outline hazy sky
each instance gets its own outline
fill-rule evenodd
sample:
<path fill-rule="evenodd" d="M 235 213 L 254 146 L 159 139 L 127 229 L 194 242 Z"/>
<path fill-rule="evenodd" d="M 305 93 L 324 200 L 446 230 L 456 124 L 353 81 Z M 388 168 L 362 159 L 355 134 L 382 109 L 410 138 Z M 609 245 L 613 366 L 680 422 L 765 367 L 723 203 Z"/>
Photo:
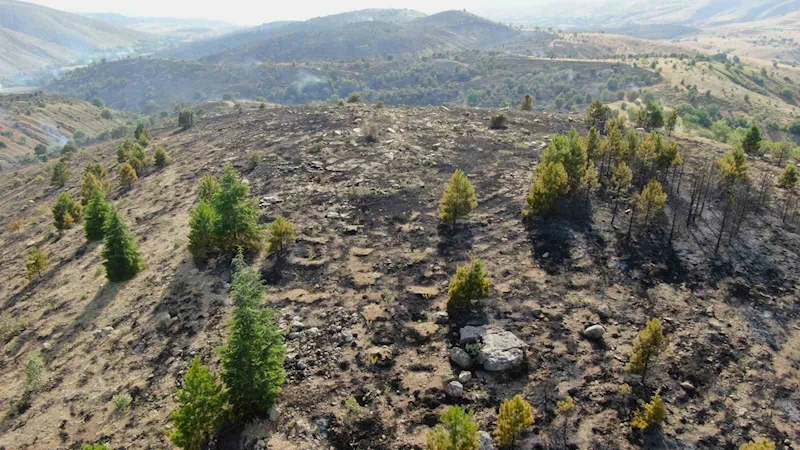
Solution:
<path fill-rule="evenodd" d="M 295 2 L 280 0 L 125 0 L 25 0 L 58 9 L 74 12 L 110 12 L 139 17 L 164 17 L 199 18 L 221 20 L 242 25 L 253 25 L 276 20 L 301 20 L 336 13 L 368 8 L 406 8 L 413 9 L 426 13 L 432 13 L 453 9 L 464 9 L 479 14 L 488 14 L 492 12 L 523 11 L 536 14 L 544 4 L 557 5 L 561 8 L 567 7 L 565 3 L 589 2 L 600 3 L 604 0 L 404 0 L 308 0 Z"/>

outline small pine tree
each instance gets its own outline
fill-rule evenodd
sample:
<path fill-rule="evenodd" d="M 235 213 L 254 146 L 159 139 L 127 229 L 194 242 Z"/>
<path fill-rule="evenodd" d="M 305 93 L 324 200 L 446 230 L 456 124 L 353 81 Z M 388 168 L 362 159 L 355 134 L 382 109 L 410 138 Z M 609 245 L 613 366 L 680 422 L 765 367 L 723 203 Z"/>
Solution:
<path fill-rule="evenodd" d="M 667 194 L 663 192 L 661 183 L 654 179 L 651 179 L 638 196 L 637 194 L 637 210 L 644 213 L 643 225 L 647 226 L 651 217 L 652 217 L 662 210 L 667 198 Z"/>
<path fill-rule="evenodd" d="M 523 100 L 520 106 L 520 110 L 525 111 L 532 111 L 534 108 L 534 97 L 530 94 L 525 94 L 523 98 Z"/>
<path fill-rule="evenodd" d="M 513 448 L 519 435 L 531 426 L 534 422 L 533 410 L 530 404 L 520 395 L 517 395 L 511 399 L 505 400 L 501 406 L 497 421 L 497 427 L 494 433 L 500 448 Z"/>
<path fill-rule="evenodd" d="M 220 181 L 220 191 L 212 197 L 211 203 L 218 216 L 215 225 L 215 234 L 218 240 L 218 248 L 222 251 L 228 253 L 240 247 L 247 249 L 256 249 L 262 245 L 262 228 L 257 224 L 258 209 L 254 199 L 249 198 L 250 186 L 239 180 L 239 174 L 230 166 L 226 166 Z"/>
<path fill-rule="evenodd" d="M 794 188 L 797 184 L 799 176 L 797 167 L 793 165 L 787 165 L 784 171 L 778 180 L 779 187 L 786 189 L 790 189 Z"/>
<path fill-rule="evenodd" d="M 104 235 L 104 228 L 105 222 L 112 207 L 107 200 L 104 193 L 99 188 L 95 188 L 92 195 L 91 199 L 87 205 L 84 220 L 84 229 L 86 237 L 88 241 L 94 241 L 102 239 Z"/>
<path fill-rule="evenodd" d="M 630 360 L 626 367 L 627 371 L 633 374 L 641 374 L 642 384 L 644 385 L 647 374 L 652 365 L 656 363 L 659 357 L 666 351 L 669 344 L 669 339 L 663 333 L 663 328 L 659 319 L 653 318 L 647 322 L 645 329 L 640 332 L 633 344 Z"/>
<path fill-rule="evenodd" d="M 466 411 L 459 406 L 449 406 L 440 417 L 441 424 L 437 425 L 435 429 L 428 431 L 426 450 L 478 450 L 480 446 L 478 438 L 478 426 L 472 421 L 472 413 Z"/>
<path fill-rule="evenodd" d="M 538 165 L 534 171 L 533 184 L 529 193 L 526 199 L 527 209 L 523 210 L 523 215 L 541 215 L 548 212 L 553 206 L 556 199 L 561 196 L 566 194 L 570 190 L 568 175 L 562 163 L 558 162 L 546 162 Z"/>
<path fill-rule="evenodd" d="M 38 248 L 35 247 L 29 250 L 27 260 L 25 266 L 28 280 L 32 280 L 40 278 L 44 270 L 46 270 L 49 264 L 49 258 L 45 253 Z"/>
<path fill-rule="evenodd" d="M 208 256 L 216 251 L 216 237 L 214 230 L 218 217 L 217 213 L 209 203 L 205 200 L 201 200 L 197 207 L 192 211 L 190 221 L 189 248 L 193 256 L 198 260 L 205 260 Z"/>
<path fill-rule="evenodd" d="M 758 438 L 750 442 L 743 444 L 739 447 L 739 450 L 776 450 L 776 444 L 772 441 L 765 438 Z"/>
<path fill-rule="evenodd" d="M 102 180 L 106 180 L 108 173 L 104 166 L 98 162 L 95 161 L 87 164 L 85 168 L 85 173 L 90 173 L 94 175 L 97 179 Z"/>
<path fill-rule="evenodd" d="M 60 161 L 55 165 L 53 167 L 51 177 L 51 186 L 57 186 L 61 187 L 65 186 L 68 181 L 70 177 L 71 173 L 64 162 Z"/>
<path fill-rule="evenodd" d="M 108 214 L 104 227 L 104 247 L 102 253 L 107 279 L 113 282 L 129 280 L 144 268 L 139 251 L 136 246 L 134 238 L 123 221 L 117 210 L 112 208 Z"/>
<path fill-rule="evenodd" d="M 169 160 L 166 150 L 162 147 L 158 147 L 155 152 L 155 157 L 154 155 L 155 162 L 156 167 L 164 167 L 168 164 Z"/>
<path fill-rule="evenodd" d="M 576 407 L 573 397 L 569 396 L 562 400 L 558 401 L 554 412 L 557 417 L 561 418 L 561 427 L 560 432 L 563 448 L 569 448 L 569 432 L 571 417 L 576 413 Z"/>
<path fill-rule="evenodd" d="M 483 262 L 479 259 L 477 259 L 470 264 L 459 267 L 456 274 L 449 287 L 449 299 L 447 305 L 448 312 L 467 312 L 472 310 L 472 301 L 488 297 L 491 281 L 488 277 L 488 273 L 483 269 Z"/>
<path fill-rule="evenodd" d="M 287 248 L 294 244 L 296 240 L 296 234 L 294 225 L 289 221 L 283 217 L 279 216 L 273 222 L 268 225 L 268 232 L 269 236 L 267 242 L 267 249 L 268 253 L 280 256 L 285 252 Z"/>
<path fill-rule="evenodd" d="M 27 393 L 34 392 L 40 389 L 45 382 L 44 363 L 43 359 L 37 355 L 30 355 L 26 362 L 25 369 L 25 374 L 26 378 L 25 383 L 25 390 Z"/>
<path fill-rule="evenodd" d="M 210 174 L 206 173 L 202 178 L 198 188 L 198 195 L 200 199 L 205 201 L 210 202 L 215 194 L 219 192 L 221 188 L 219 182 L 216 177 Z"/>
<path fill-rule="evenodd" d="M 742 142 L 742 147 L 745 153 L 752 155 L 758 154 L 760 151 L 762 138 L 760 130 L 757 126 L 753 125 L 745 136 Z"/>
<path fill-rule="evenodd" d="M 87 171 L 84 176 L 81 188 L 81 204 L 85 206 L 88 204 L 92 197 L 95 190 L 99 190 L 105 194 L 108 192 L 108 183 L 104 180 L 100 179 L 92 172 Z"/>
<path fill-rule="evenodd" d="M 722 158 L 719 161 L 719 165 L 720 171 L 727 184 L 731 185 L 739 181 L 746 181 L 748 178 L 748 165 L 746 161 L 746 155 L 742 147 L 735 147 Z"/>
<path fill-rule="evenodd" d="M 82 213 L 82 206 L 67 191 L 63 191 L 56 196 L 56 201 L 52 209 L 54 220 L 54 224 L 57 230 L 62 231 L 71 228 L 75 221 L 75 220 L 79 219 Z"/>
<path fill-rule="evenodd" d="M 137 173 L 134 167 L 130 163 L 126 163 L 121 165 L 119 169 L 119 174 L 120 184 L 123 188 L 130 189 L 133 185 L 138 179 Z"/>
<path fill-rule="evenodd" d="M 260 276 L 256 270 L 246 266 L 241 250 L 232 262 L 235 270 L 231 290 L 235 307 L 229 329 L 227 344 L 220 351 L 222 366 L 224 370 L 222 377 L 228 389 L 228 393 L 233 412 L 240 416 L 245 416 L 267 412 L 281 391 L 286 376 L 283 366 L 285 354 L 284 341 L 273 320 L 273 313 L 270 309 L 261 308 L 259 304 L 265 294 L 266 290 Z"/>
<path fill-rule="evenodd" d="M 179 111 L 178 123 L 182 130 L 186 130 L 190 128 L 194 125 L 194 121 L 195 115 L 193 111 L 186 109 Z"/>
<path fill-rule="evenodd" d="M 225 413 L 225 398 L 222 386 L 218 381 L 217 376 L 202 364 L 199 357 L 195 357 L 192 362 L 185 376 L 182 389 L 178 391 L 176 398 L 177 409 L 171 415 L 175 430 L 168 431 L 168 435 L 174 445 L 187 450 L 200 450 L 210 434 L 217 430 L 221 423 Z"/>
<path fill-rule="evenodd" d="M 601 133 L 606 133 L 606 123 L 610 114 L 610 108 L 606 106 L 599 100 L 595 100 L 591 104 L 586 113 L 586 123 L 587 127 L 596 129 Z"/>
<path fill-rule="evenodd" d="M 615 219 L 622 194 L 629 189 L 632 181 L 632 172 L 628 165 L 623 161 L 618 163 L 613 172 L 611 180 L 611 184 L 613 188 L 615 197 L 614 208 L 611 224 L 612 228 Z"/>
<path fill-rule="evenodd" d="M 500 112 L 492 116 L 490 122 L 490 129 L 495 130 L 501 130 L 507 128 L 507 117 L 504 113 Z"/>
<path fill-rule="evenodd" d="M 631 422 L 632 427 L 643 430 L 651 429 L 661 423 L 665 418 L 666 412 L 664 403 L 660 395 L 660 390 L 657 390 L 649 403 L 644 404 L 642 409 L 636 411 Z"/>
<path fill-rule="evenodd" d="M 442 197 L 439 208 L 439 216 L 441 220 L 445 222 L 451 221 L 454 227 L 458 219 L 465 216 L 478 206 L 476 194 L 474 187 L 463 171 L 458 168 L 452 175 Z"/>
<path fill-rule="evenodd" d="M 600 138 L 600 134 L 597 128 L 592 127 L 587 135 L 585 139 L 585 145 L 586 163 L 587 165 L 592 161 L 598 158 L 600 150 L 601 141 Z"/>
<path fill-rule="evenodd" d="M 676 109 L 673 109 L 669 114 L 667 119 L 666 128 L 668 136 L 671 136 L 675 129 L 677 124 L 678 117 L 678 113 Z"/>

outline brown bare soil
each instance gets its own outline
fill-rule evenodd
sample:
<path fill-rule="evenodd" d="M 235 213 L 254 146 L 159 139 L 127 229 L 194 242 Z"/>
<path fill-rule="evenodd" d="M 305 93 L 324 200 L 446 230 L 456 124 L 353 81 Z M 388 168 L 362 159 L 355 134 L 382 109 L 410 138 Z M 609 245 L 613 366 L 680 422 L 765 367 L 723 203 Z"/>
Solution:
<path fill-rule="evenodd" d="M 58 190 L 36 180 L 52 163 L 19 171 L 22 186 L 12 187 L 12 177 L 0 178 L 0 312 L 27 323 L 23 331 L 2 347 L 0 410 L 6 412 L 23 390 L 25 360 L 35 353 L 44 357 L 47 382 L 22 413 L 6 416 L 0 425 L 0 449 L 65 449 L 102 439 L 124 449 L 171 448 L 165 434 L 177 386 L 194 354 L 219 371 L 216 348 L 224 342 L 230 310 L 228 261 L 220 259 L 196 268 L 187 250 L 188 214 L 196 202 L 196 182 L 206 172 L 219 173 L 226 163 L 239 168 L 260 204 L 264 224 L 281 214 L 297 225 L 300 239 L 283 265 L 261 255 L 252 258 L 270 286 L 265 305 L 275 309 L 287 335 L 287 382 L 279 401 L 277 423 L 262 418 L 228 427 L 216 438 L 216 449 L 411 449 L 424 447 L 426 432 L 446 404 L 459 402 L 474 412 L 481 429 L 492 432 L 501 400 L 521 392 L 538 410 L 537 421 L 519 448 L 543 448 L 554 429 L 553 399 L 573 395 L 578 408 L 570 449 L 678 448 L 733 449 L 752 437 L 765 434 L 787 449 L 800 442 L 800 331 L 797 284 L 800 250 L 796 224 L 783 225 L 773 209 L 751 218 L 738 238 L 713 255 L 719 212 L 713 200 L 696 228 L 678 227 L 672 246 L 667 243 L 673 208 L 688 199 L 688 173 L 676 200 L 650 231 L 636 230 L 632 243 L 622 243 L 628 215 L 622 212 L 612 230 L 610 201 L 600 192 L 585 215 L 578 210 L 526 224 L 520 216 L 534 166 L 551 137 L 575 127 L 585 133 L 580 118 L 555 114 L 510 112 L 508 130 L 488 130 L 488 110 L 365 106 L 245 107 L 243 112 L 200 118 L 191 130 L 154 129 L 153 145 L 163 145 L 174 159 L 168 167 L 147 172 L 131 190 L 111 194 L 135 235 L 149 268 L 127 283 L 107 283 L 101 270 L 100 244 L 87 244 L 80 226 L 57 236 L 49 212 Z M 511 331 L 528 345 L 526 363 L 521 371 L 500 376 L 476 370 L 459 401 L 445 396 L 443 387 L 460 372 L 447 358 L 460 324 L 437 325 L 432 317 L 445 307 L 449 278 L 472 256 L 484 259 L 494 287 L 479 321 Z M 624 370 L 633 338 L 650 317 L 661 317 L 671 341 L 670 356 L 655 369 L 645 388 Z M 477 189 L 480 206 L 455 229 L 439 227 L 436 210 L 445 183 L 455 168 L 465 169 Z M 666 423 L 658 433 L 632 433 L 629 423 L 637 399 L 646 399 L 659 386 L 668 408 Z M 70 165 L 74 175 L 69 191 L 79 196 L 78 173 L 94 157 L 116 173 L 113 142 L 80 151 Z M 29 283 L 24 276 L 24 253 L 35 245 L 50 255 L 51 265 L 42 279 Z M 706 141 L 678 139 L 692 161 L 720 156 L 726 149 Z M 350 395 L 374 412 L 354 429 L 346 424 L 344 402 Z M 603 343 L 593 343 L 580 336 L 586 326 L 600 323 L 607 329 Z M 112 397 L 128 391 L 134 399 L 128 412 L 115 415 Z M 381 130 L 377 143 L 368 144 L 360 131 L 369 121 Z M 264 157 L 255 169 L 246 169 L 251 151 Z M 779 171 L 765 161 L 750 161 L 759 170 Z M 11 232 L 9 222 L 18 218 L 25 222 L 21 231 Z M 631 397 L 618 394 L 623 382 L 634 387 Z M 293 321 L 302 322 L 304 331 L 289 335 Z"/>

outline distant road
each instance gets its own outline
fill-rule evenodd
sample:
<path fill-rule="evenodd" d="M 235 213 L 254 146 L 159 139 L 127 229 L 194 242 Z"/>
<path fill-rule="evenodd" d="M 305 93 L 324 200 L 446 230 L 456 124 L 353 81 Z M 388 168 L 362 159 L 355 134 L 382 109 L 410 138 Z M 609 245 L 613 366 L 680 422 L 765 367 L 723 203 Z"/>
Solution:
<path fill-rule="evenodd" d="M 41 89 L 38 87 L 22 86 L 24 87 L 18 87 L 0 88 L 0 95 L 6 95 L 25 94 L 32 93 Z"/>

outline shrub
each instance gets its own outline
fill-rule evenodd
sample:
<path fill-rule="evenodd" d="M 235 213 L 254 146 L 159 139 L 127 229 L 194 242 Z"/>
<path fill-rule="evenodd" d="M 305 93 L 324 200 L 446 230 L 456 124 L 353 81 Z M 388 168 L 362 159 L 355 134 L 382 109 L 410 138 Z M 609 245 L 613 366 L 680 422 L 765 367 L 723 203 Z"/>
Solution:
<path fill-rule="evenodd" d="M 790 189 L 795 187 L 798 181 L 798 168 L 794 165 L 788 165 L 782 174 L 779 178 L 778 183 L 780 187 L 786 189 Z"/>
<path fill-rule="evenodd" d="M 44 362 L 41 357 L 32 355 L 27 360 L 25 366 L 25 388 L 26 392 L 34 392 L 40 389 L 44 383 L 45 379 L 44 370 Z"/>
<path fill-rule="evenodd" d="M 62 155 L 69 155 L 73 154 L 78 151 L 78 147 L 74 141 L 70 140 L 62 147 L 61 152 Z"/>
<path fill-rule="evenodd" d="M 98 162 L 95 161 L 87 164 L 85 168 L 85 173 L 90 173 L 100 180 L 105 180 L 108 173 L 104 166 Z"/>
<path fill-rule="evenodd" d="M 427 437 L 427 450 L 479 450 L 478 427 L 472 420 L 472 413 L 469 413 L 459 406 L 448 406 L 440 417 L 441 424 L 436 426 L 433 430 L 429 431 Z"/>
<path fill-rule="evenodd" d="M 490 124 L 490 129 L 496 130 L 507 129 L 507 117 L 504 113 L 500 112 L 491 117 Z"/>
<path fill-rule="evenodd" d="M 279 256 L 283 254 L 287 248 L 294 244 L 296 240 L 296 234 L 294 225 L 289 221 L 283 217 L 279 216 L 273 222 L 269 224 L 267 228 L 269 236 L 267 240 L 267 249 L 268 253 L 273 254 L 273 253 Z"/>
<path fill-rule="evenodd" d="M 104 226 L 104 246 L 102 254 L 108 280 L 114 282 L 127 280 L 132 278 L 145 267 L 133 237 L 116 209 L 111 208 Z"/>
<path fill-rule="evenodd" d="M 103 108 L 105 105 L 104 101 L 100 98 L 95 96 L 91 99 L 91 103 L 95 106 L 99 108 Z"/>
<path fill-rule="evenodd" d="M 104 443 L 100 443 L 90 444 L 86 443 L 81 446 L 80 450 L 113 450 L 110 444 Z"/>
<path fill-rule="evenodd" d="M 281 391 L 286 375 L 283 367 L 285 354 L 283 339 L 273 320 L 273 311 L 261 307 L 260 303 L 266 291 L 265 287 L 258 272 L 245 264 L 241 250 L 232 262 L 235 270 L 231 290 L 235 307 L 230 325 L 227 343 L 220 352 L 222 366 L 224 370 L 222 377 L 227 387 L 232 410 L 239 416 L 245 416 L 267 412 Z"/>
<path fill-rule="evenodd" d="M 25 321 L 21 319 L 14 319 L 8 312 L 0 313 L 0 345 L 4 345 L 12 339 L 24 331 L 26 327 Z"/>
<path fill-rule="evenodd" d="M 86 209 L 84 220 L 84 229 L 86 237 L 88 241 L 95 241 L 103 238 L 104 234 L 104 224 L 111 210 L 111 206 L 106 199 L 104 192 L 97 188 L 95 188 Z"/>
<path fill-rule="evenodd" d="M 194 125 L 195 114 L 192 110 L 184 109 L 179 112 L 178 123 L 182 130 L 186 130 L 190 128 Z"/>
<path fill-rule="evenodd" d="M 149 142 L 150 134 L 149 130 L 145 128 L 144 124 L 140 122 L 137 126 L 134 131 L 134 138 L 141 143 L 144 141 L 145 143 Z M 145 146 L 147 144 L 141 144 Z"/>
<path fill-rule="evenodd" d="M 534 172 L 532 187 L 526 199 L 527 207 L 523 212 L 524 215 L 540 215 L 550 211 L 556 199 L 569 191 L 568 175 L 562 163 L 558 162 L 545 162 L 537 166 Z"/>
<path fill-rule="evenodd" d="M 663 328 L 658 318 L 652 318 L 646 323 L 646 328 L 639 333 L 638 337 L 634 341 L 630 360 L 626 367 L 627 371 L 633 374 L 640 374 L 642 378 L 642 384 L 644 384 L 646 375 L 651 367 L 666 350 L 669 344 L 669 340 L 663 333 Z"/>
<path fill-rule="evenodd" d="M 43 271 L 46 270 L 49 264 L 49 258 L 45 253 L 38 248 L 33 248 L 29 249 L 27 260 L 25 266 L 28 280 L 33 280 L 41 277 Z"/>
<path fill-rule="evenodd" d="M 60 161 L 55 165 L 53 166 L 51 178 L 51 186 L 57 186 L 61 187 L 65 186 L 69 179 L 71 174 L 67 167 L 65 163 Z"/>
<path fill-rule="evenodd" d="M 456 274 L 449 287 L 449 299 L 447 305 L 448 312 L 467 312 L 472 310 L 472 301 L 487 297 L 488 295 L 491 282 L 483 268 L 483 262 L 479 259 L 477 259 L 470 264 L 459 267 Z"/>
<path fill-rule="evenodd" d="M 119 416 L 123 415 L 127 411 L 131 404 L 133 399 L 131 395 L 127 392 L 123 392 L 113 397 L 112 403 L 114 407 L 114 413 Z"/>
<path fill-rule="evenodd" d="M 513 448 L 519 435 L 532 425 L 534 421 L 533 410 L 530 404 L 520 395 L 517 395 L 511 399 L 505 400 L 501 406 L 497 421 L 497 426 L 494 432 L 499 447 L 504 448 Z"/>
<path fill-rule="evenodd" d="M 739 447 L 739 450 L 776 450 L 776 445 L 773 441 L 763 438 L 758 438 L 750 442 L 743 444 Z"/>
<path fill-rule="evenodd" d="M 82 207 L 66 190 L 57 195 L 56 201 L 52 209 L 54 220 L 54 224 L 57 230 L 62 231 L 70 228 L 74 224 L 75 220 L 79 219 L 82 213 Z"/>
<path fill-rule="evenodd" d="M 154 158 L 156 167 L 164 167 L 168 164 L 169 160 L 166 150 L 162 147 L 158 147 L 155 152 L 155 156 Z"/>
<path fill-rule="evenodd" d="M 111 120 L 113 119 L 113 115 L 111 111 L 108 109 L 104 109 L 101 114 L 102 119 Z"/>
<path fill-rule="evenodd" d="M 443 222 L 452 221 L 454 227 L 458 219 L 465 216 L 478 206 L 475 190 L 472 184 L 463 171 L 458 168 L 452 175 L 442 197 L 439 208 L 439 217 Z"/>
<path fill-rule="evenodd" d="M 664 404 L 660 395 L 660 391 L 657 390 L 650 402 L 643 405 L 643 408 L 635 412 L 631 422 L 632 427 L 643 430 L 650 429 L 661 423 L 665 418 L 666 413 Z"/>
<path fill-rule="evenodd" d="M 380 135 L 380 129 L 375 123 L 370 122 L 364 125 L 364 134 L 365 140 L 369 143 L 374 143 L 379 141 Z"/>
<path fill-rule="evenodd" d="M 255 169 L 258 165 L 262 159 L 260 154 L 257 152 L 249 152 L 247 158 L 247 166 L 249 170 Z"/>
<path fill-rule="evenodd" d="M 119 176 L 120 184 L 123 188 L 130 189 L 133 185 L 138 179 L 137 173 L 133 166 L 129 163 L 125 163 L 119 167 Z"/>
<path fill-rule="evenodd" d="M 210 174 L 206 173 L 202 178 L 198 188 L 198 195 L 200 199 L 205 201 L 210 202 L 215 194 L 219 192 L 221 188 L 219 182 L 216 177 Z"/>
<path fill-rule="evenodd" d="M 208 440 L 209 435 L 219 427 L 225 414 L 225 400 L 224 393 L 216 375 L 210 372 L 208 368 L 203 365 L 199 357 L 195 357 L 192 362 L 185 376 L 182 389 L 178 391 L 176 398 L 177 409 L 171 415 L 175 430 L 169 430 L 168 435 L 173 444 L 187 450 L 200 450 L 204 442 Z"/>
<path fill-rule="evenodd" d="M 530 94 L 525 94 L 523 98 L 523 100 L 520 106 L 520 110 L 525 111 L 532 111 L 534 108 L 534 97 Z"/>
<path fill-rule="evenodd" d="M 8 228 L 11 233 L 17 233 L 21 231 L 23 227 L 24 223 L 22 219 L 18 218 L 12 220 L 9 224 Z"/>
<path fill-rule="evenodd" d="M 347 99 L 347 103 L 360 103 L 361 101 L 361 94 L 359 93 L 355 93 L 355 92 L 348 95 Z"/>
<path fill-rule="evenodd" d="M 39 144 L 35 146 L 34 150 L 35 156 L 36 154 L 39 158 L 43 157 L 47 154 L 48 148 L 45 144 Z"/>

